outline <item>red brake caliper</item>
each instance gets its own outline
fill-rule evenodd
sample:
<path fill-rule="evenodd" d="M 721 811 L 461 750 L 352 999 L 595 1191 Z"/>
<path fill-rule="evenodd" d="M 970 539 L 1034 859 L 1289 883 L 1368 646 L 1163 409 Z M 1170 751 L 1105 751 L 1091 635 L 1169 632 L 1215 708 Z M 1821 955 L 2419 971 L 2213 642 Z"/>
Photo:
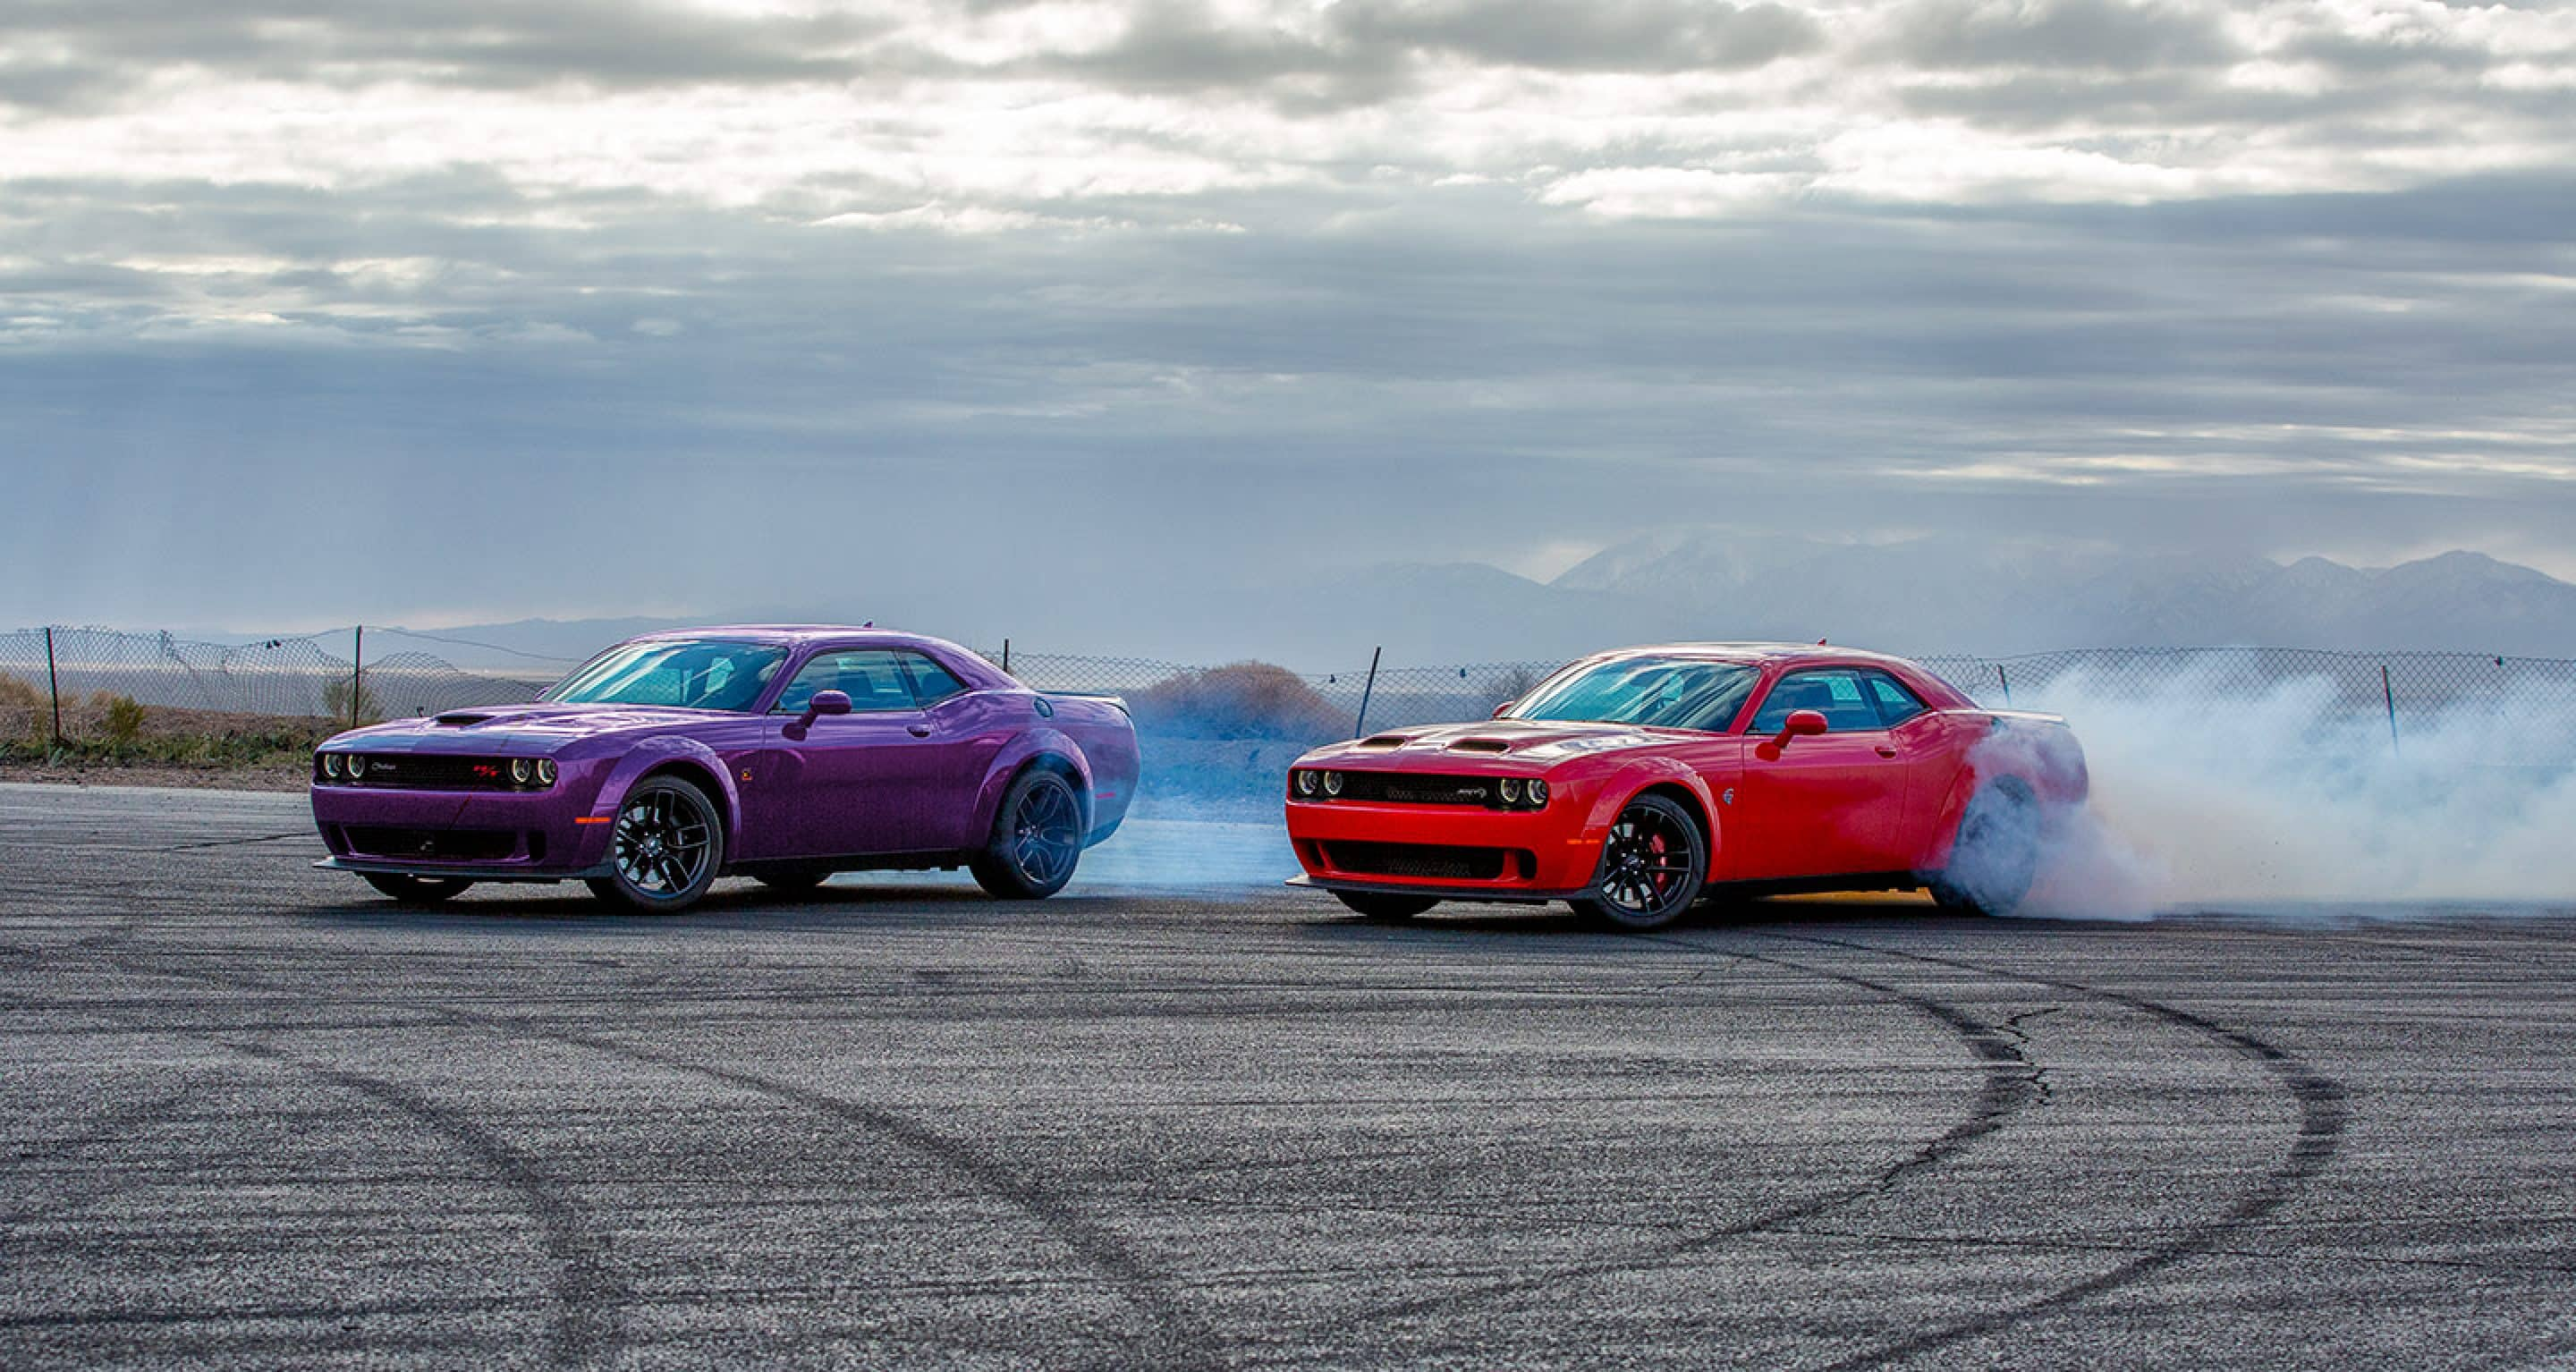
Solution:
<path fill-rule="evenodd" d="M 1655 867 L 1652 883 L 1659 897 L 1664 890 L 1669 879 L 1669 875 L 1664 869 L 1663 859 L 1667 851 L 1667 845 L 1664 836 L 1658 833 L 1650 837 L 1649 845 Z"/>

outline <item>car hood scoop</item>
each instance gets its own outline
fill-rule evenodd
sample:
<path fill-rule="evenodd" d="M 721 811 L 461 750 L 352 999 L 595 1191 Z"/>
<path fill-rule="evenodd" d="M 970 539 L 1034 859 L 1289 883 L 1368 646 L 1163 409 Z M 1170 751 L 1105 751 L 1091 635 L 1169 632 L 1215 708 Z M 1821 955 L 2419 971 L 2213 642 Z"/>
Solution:
<path fill-rule="evenodd" d="M 1516 761 L 1553 762 L 1578 755 L 1651 745 L 1670 740 L 1627 725 L 1580 722 L 1504 720 L 1423 727 L 1339 745 L 1323 755 L 1349 758 L 1355 765 L 1367 758 L 1372 766 L 1392 765 L 1437 770 L 1445 759 L 1452 766 L 1461 755 L 1507 756 Z"/>

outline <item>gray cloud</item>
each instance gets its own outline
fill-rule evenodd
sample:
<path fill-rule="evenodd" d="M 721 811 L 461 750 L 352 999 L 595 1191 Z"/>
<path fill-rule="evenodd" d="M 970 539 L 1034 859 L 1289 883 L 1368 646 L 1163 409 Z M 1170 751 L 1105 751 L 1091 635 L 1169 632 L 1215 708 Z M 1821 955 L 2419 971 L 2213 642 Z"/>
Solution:
<path fill-rule="evenodd" d="M 2126 72 L 2223 63 L 2241 54 L 2223 29 L 2224 10 L 2212 7 L 2130 0 L 1917 0 L 1897 11 L 1884 49 L 1888 57 L 1925 68 L 2031 67 Z"/>
<path fill-rule="evenodd" d="M 1346 0 L 1332 11 L 1336 26 L 1362 45 L 1388 45 L 1450 54 L 1481 62 L 1568 71 L 1663 72 L 1749 68 L 1817 49 L 1826 41 L 1823 26 L 1808 14 L 1777 4 L 1734 5 L 1693 0 Z"/>

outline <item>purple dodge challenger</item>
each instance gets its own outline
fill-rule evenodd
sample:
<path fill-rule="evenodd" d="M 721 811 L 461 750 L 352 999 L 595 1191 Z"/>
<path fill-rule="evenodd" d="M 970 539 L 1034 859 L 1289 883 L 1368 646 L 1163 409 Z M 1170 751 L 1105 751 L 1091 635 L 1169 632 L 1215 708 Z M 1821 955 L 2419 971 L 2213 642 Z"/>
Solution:
<path fill-rule="evenodd" d="M 356 872 L 379 891 L 405 903 L 437 903 L 478 882 L 585 881 L 600 898 L 660 912 L 692 905 L 720 875 L 741 874 L 782 890 L 810 889 L 838 870 L 969 867 L 985 890 L 1003 898 L 1044 898 L 1068 882 L 1082 850 L 1111 836 L 1125 815 L 1139 775 L 1138 745 L 1123 703 L 1114 698 L 1033 692 L 968 650 L 934 638 L 868 629 L 754 626 L 644 635 L 606 650 L 529 704 L 467 710 L 362 728 L 330 738 L 315 754 L 311 799 L 331 869 Z"/>

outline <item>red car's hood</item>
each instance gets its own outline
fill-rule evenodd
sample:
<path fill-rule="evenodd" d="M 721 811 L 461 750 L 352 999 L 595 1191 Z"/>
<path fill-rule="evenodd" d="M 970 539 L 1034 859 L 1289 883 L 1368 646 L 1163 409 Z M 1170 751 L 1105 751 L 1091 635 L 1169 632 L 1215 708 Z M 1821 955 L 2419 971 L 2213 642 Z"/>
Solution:
<path fill-rule="evenodd" d="M 1447 724 L 1395 730 L 1314 750 L 1303 761 L 1313 764 L 1336 763 L 1356 769 L 1447 771 L 1478 761 L 1550 764 L 1580 756 L 1667 743 L 1669 738 L 1625 725 L 1594 723 L 1498 719 L 1476 723 Z"/>
<path fill-rule="evenodd" d="M 727 717 L 719 712 L 645 706 L 538 703 L 460 709 L 437 716 L 390 722 L 340 735 L 333 741 L 389 751 L 454 752 L 536 752 L 576 740 L 614 733 L 648 732 L 701 725 Z"/>

